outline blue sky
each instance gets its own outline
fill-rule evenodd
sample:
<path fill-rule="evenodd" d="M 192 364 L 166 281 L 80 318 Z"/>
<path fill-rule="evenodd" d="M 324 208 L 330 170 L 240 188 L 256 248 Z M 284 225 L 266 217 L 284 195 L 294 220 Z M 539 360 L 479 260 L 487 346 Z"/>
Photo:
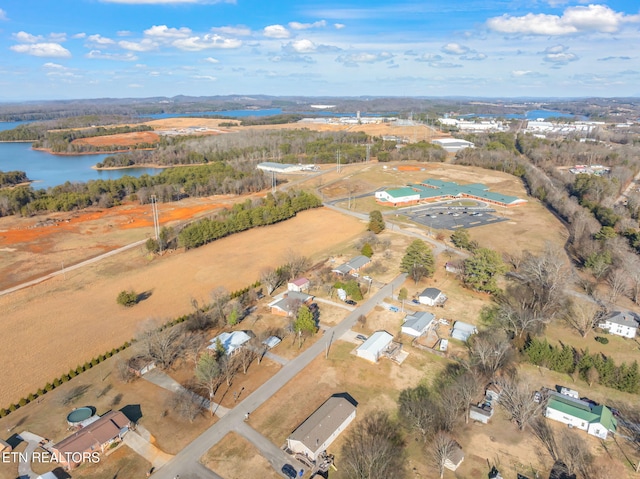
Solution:
<path fill-rule="evenodd" d="M 515 97 L 640 96 L 640 8 L 637 0 L 617 0 L 594 2 L 563 0 L 402 0 L 395 2 L 375 0 L 297 0 L 0 0 L 0 101 L 79 98 L 246 94 L 325 96 L 434 96 Z"/>

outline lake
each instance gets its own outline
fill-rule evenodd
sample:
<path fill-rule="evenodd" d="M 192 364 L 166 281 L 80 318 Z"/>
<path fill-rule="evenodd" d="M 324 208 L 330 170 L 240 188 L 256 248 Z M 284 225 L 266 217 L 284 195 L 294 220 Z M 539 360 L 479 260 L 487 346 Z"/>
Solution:
<path fill-rule="evenodd" d="M 116 170 L 104 170 L 100 171 L 90 168 L 105 159 L 109 154 L 66 156 L 53 155 L 45 152 L 31 150 L 31 143 L 0 143 L 0 171 L 25 171 L 29 179 L 36 181 L 31 185 L 35 189 L 47 188 L 62 184 L 67 181 L 74 182 L 83 182 L 100 179 L 117 179 L 127 175 L 138 177 L 144 174 L 156 174 L 163 170 L 151 168 L 136 168 Z"/>

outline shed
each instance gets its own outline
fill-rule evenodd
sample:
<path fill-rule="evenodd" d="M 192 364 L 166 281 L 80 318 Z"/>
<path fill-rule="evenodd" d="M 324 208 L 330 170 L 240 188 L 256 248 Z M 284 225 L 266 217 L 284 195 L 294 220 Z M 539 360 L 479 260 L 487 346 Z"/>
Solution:
<path fill-rule="evenodd" d="M 471 405 L 469 411 L 469 415 L 470 419 L 486 424 L 488 423 L 490 418 L 493 416 L 494 410 L 492 407 L 486 404 L 477 405 Z"/>
<path fill-rule="evenodd" d="M 156 368 L 156 364 L 154 360 L 142 357 L 143 356 L 134 356 L 128 361 L 127 365 L 130 372 L 139 377 Z"/>
<path fill-rule="evenodd" d="M 444 463 L 444 467 L 452 471 L 456 471 L 459 466 L 460 466 L 464 459 L 464 453 L 461 446 L 456 442 L 454 445 L 453 449 L 448 456 Z"/>
<path fill-rule="evenodd" d="M 287 288 L 290 291 L 300 292 L 304 291 L 308 291 L 310 285 L 310 280 L 304 277 L 300 277 L 293 280 L 288 283 Z"/>
<path fill-rule="evenodd" d="M 374 333 L 361 345 L 356 350 L 356 354 L 357 356 L 368 360 L 372 362 L 377 362 L 384 350 L 392 343 L 393 335 L 385 331 L 381 330 Z"/>
<path fill-rule="evenodd" d="M 453 329 L 451 333 L 451 337 L 462 341 L 466 341 L 472 334 L 476 334 L 477 330 L 475 326 L 461 321 L 455 321 Z"/>
<path fill-rule="evenodd" d="M 270 336 L 270 337 L 266 339 L 261 343 L 263 344 L 269 349 L 271 349 L 278 345 L 281 341 L 281 338 L 280 338 L 276 336 Z"/>
<path fill-rule="evenodd" d="M 442 291 L 436 288 L 427 288 L 420 293 L 418 299 L 421 304 L 425 304 L 431 306 L 441 305 L 446 302 L 447 298 L 442 292 Z"/>
<path fill-rule="evenodd" d="M 419 337 L 425 333 L 433 323 L 435 316 L 428 312 L 421 311 L 406 316 L 403 324 L 401 328 L 402 333 L 415 337 Z"/>
<path fill-rule="evenodd" d="M 310 460 L 315 461 L 319 454 L 326 450 L 338 436 L 355 418 L 357 404 L 349 394 L 338 394 L 331 397 L 320 406 L 317 410 L 295 429 L 287 439 L 287 448 L 295 453 L 307 456 Z"/>

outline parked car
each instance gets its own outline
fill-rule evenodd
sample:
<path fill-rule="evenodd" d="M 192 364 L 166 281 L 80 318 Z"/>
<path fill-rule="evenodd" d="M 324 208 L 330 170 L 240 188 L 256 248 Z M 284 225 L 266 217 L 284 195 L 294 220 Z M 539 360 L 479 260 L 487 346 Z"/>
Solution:
<path fill-rule="evenodd" d="M 357 334 L 359 335 L 356 335 L 356 339 L 362 341 L 366 341 L 367 339 L 367 337 L 361 334 Z"/>
<path fill-rule="evenodd" d="M 291 479 L 295 479 L 297 476 L 297 472 L 295 468 L 290 464 L 285 464 L 282 468 L 281 470 L 283 474 L 287 477 Z"/>
<path fill-rule="evenodd" d="M 415 299 L 412 299 L 411 302 L 415 304 L 419 304 L 418 305 L 420 304 L 419 300 Z"/>
<path fill-rule="evenodd" d="M 367 276 L 363 276 L 363 279 L 367 281 L 372 281 L 372 278 L 370 276 L 366 275 Z"/>
<path fill-rule="evenodd" d="M 355 306 L 357 303 L 356 301 L 349 299 L 344 301 L 346 302 L 344 303 L 348 303 L 347 304 Z"/>
<path fill-rule="evenodd" d="M 390 306 L 389 309 L 392 312 L 399 312 L 399 308 L 394 306 Z"/>

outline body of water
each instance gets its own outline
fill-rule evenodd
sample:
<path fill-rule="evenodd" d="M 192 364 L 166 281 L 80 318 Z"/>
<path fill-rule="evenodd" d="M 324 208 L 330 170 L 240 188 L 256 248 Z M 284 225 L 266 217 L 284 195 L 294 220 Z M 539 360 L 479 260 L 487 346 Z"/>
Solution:
<path fill-rule="evenodd" d="M 0 131 L 13 129 L 23 124 L 31 123 L 28 121 L 18 121 L 16 122 L 0 122 Z"/>
<path fill-rule="evenodd" d="M 163 170 L 151 168 L 137 168 L 114 170 L 97 170 L 91 169 L 95 164 L 104 160 L 109 154 L 66 156 L 53 155 L 45 152 L 31 150 L 31 143 L 0 143 L 0 171 L 25 171 L 29 179 L 33 180 L 32 187 L 38 189 L 51 187 L 63 184 L 67 181 L 74 182 L 86 182 L 90 180 L 105 179 L 116 179 L 126 175 L 138 177 L 144 174 L 156 174 Z"/>

